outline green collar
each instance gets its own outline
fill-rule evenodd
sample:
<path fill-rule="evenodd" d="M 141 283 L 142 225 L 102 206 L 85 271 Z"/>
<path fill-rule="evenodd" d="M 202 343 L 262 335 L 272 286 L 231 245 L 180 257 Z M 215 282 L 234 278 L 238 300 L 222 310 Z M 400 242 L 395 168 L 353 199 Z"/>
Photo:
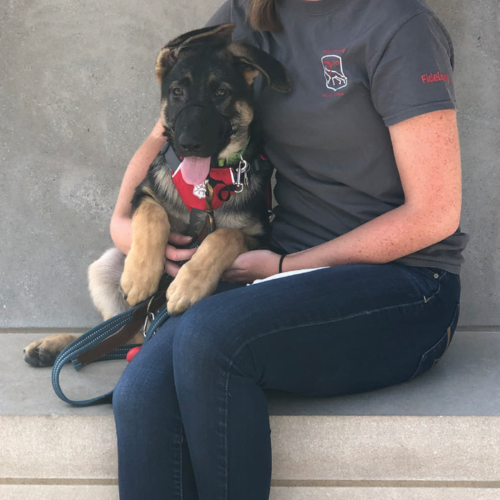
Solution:
<path fill-rule="evenodd" d="M 218 166 L 221 167 L 237 163 L 244 154 L 247 148 L 250 141 L 250 137 L 249 137 L 244 147 L 239 151 L 231 155 L 230 157 L 218 160 Z"/>

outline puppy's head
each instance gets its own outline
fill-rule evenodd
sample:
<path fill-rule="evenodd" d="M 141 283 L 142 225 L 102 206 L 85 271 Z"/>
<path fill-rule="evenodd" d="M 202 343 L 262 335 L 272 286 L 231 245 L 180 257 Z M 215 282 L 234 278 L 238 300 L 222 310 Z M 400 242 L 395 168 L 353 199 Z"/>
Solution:
<path fill-rule="evenodd" d="M 230 41 L 235 24 L 227 24 L 189 32 L 169 42 L 158 55 L 155 73 L 161 85 L 161 117 L 167 137 L 172 141 L 179 155 L 188 158 L 192 175 L 184 175 L 186 181 L 196 183 L 207 175 L 211 159 L 227 157 L 243 148 L 248 138 L 248 128 L 253 119 L 252 85 L 256 76 L 261 74 L 272 88 L 280 92 L 288 92 L 291 88 L 288 74 L 281 64 L 266 53 L 254 47 Z"/>

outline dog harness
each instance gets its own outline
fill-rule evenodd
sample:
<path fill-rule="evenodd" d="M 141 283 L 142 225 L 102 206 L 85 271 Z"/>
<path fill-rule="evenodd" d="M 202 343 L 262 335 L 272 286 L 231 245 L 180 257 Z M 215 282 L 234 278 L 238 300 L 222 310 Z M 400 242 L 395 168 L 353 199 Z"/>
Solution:
<path fill-rule="evenodd" d="M 240 152 L 234 154 L 228 159 L 219 160 L 219 167 L 210 169 L 209 175 L 205 182 L 194 186 L 186 183 L 182 176 L 182 172 L 180 169 L 181 160 L 170 145 L 167 140 L 160 153 L 164 154 L 166 162 L 172 171 L 172 179 L 183 202 L 190 212 L 192 209 L 207 210 L 206 200 L 209 193 L 208 185 L 210 185 L 213 192 L 212 209 L 217 209 L 235 193 L 240 193 L 248 183 L 248 175 L 249 165 L 243 158 L 246 149 L 246 145 Z"/>
<path fill-rule="evenodd" d="M 211 169 L 208 177 L 205 183 L 193 186 L 184 181 L 181 170 L 179 166 L 172 175 L 172 179 L 183 202 L 190 212 L 193 209 L 206 210 L 207 206 L 207 195 L 208 193 L 207 184 L 209 184 L 213 192 L 212 206 L 213 210 L 218 209 L 226 200 L 227 202 L 235 191 L 235 171 L 231 167 Z"/>
<path fill-rule="evenodd" d="M 168 140 L 167 140 L 159 153 L 164 155 L 167 164 L 172 171 L 172 178 L 178 192 L 184 204 L 190 212 L 190 226 L 188 233 L 194 236 L 192 229 L 198 219 L 197 215 L 200 211 L 205 212 L 207 216 L 202 230 L 196 235 L 198 244 L 209 234 L 216 229 L 214 211 L 235 194 L 241 193 L 248 184 L 248 178 L 251 165 L 243 158 L 248 144 L 240 151 L 225 159 L 219 160 L 219 167 L 211 168 L 207 178 L 204 183 L 194 186 L 189 184 L 183 179 L 180 167 L 181 161 Z M 261 155 L 252 162 L 252 168 L 258 171 L 264 168 L 271 168 L 266 157 Z M 271 193 L 269 184 L 268 195 L 268 208 L 271 208 Z"/>

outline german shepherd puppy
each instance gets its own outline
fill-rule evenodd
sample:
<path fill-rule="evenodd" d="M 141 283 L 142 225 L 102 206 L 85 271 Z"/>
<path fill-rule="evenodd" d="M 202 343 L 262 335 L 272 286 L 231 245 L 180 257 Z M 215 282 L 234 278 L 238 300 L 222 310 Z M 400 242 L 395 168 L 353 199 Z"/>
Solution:
<path fill-rule="evenodd" d="M 262 144 L 255 125 L 252 87 L 255 78 L 261 74 L 270 87 L 279 92 L 288 92 L 291 88 L 289 77 L 283 66 L 268 54 L 254 47 L 231 41 L 234 24 L 226 24 L 189 32 L 174 39 L 161 50 L 157 58 L 155 73 L 161 85 L 161 118 L 170 146 L 182 161 L 177 169 L 170 165 L 163 151 L 154 160 L 145 179 L 137 188 L 132 201 L 133 243 L 127 257 L 116 249 L 109 250 L 89 267 L 89 286 L 94 304 L 105 320 L 144 300 L 156 291 L 164 271 L 166 245 L 170 231 L 197 236 L 207 223 L 207 216 L 216 229 L 205 237 L 193 257 L 183 265 L 167 291 L 167 309 L 172 314 L 182 313 L 195 303 L 213 293 L 223 273 L 240 253 L 265 246 L 270 232 L 265 189 L 271 173 L 269 168 L 256 168 L 255 160 L 262 151 Z M 76 337 L 62 334 L 50 336 L 29 345 L 24 351 L 25 361 L 33 366 L 51 366 L 58 354 Z M 208 204 L 205 210 L 189 210 L 180 195 L 178 182 L 194 193 L 196 189 L 208 198 L 207 189 L 225 202 L 211 210 Z M 216 189 L 215 174 L 225 162 L 232 166 L 233 183 L 225 184 L 222 191 Z M 237 181 L 233 178 L 245 163 L 251 167 Z M 138 334 L 133 341 L 140 341 Z"/>

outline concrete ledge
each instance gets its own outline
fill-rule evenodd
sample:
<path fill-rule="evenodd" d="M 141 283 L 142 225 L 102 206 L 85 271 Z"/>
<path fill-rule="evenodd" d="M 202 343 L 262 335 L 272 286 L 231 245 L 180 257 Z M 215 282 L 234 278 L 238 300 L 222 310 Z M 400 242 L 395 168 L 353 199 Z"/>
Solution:
<path fill-rule="evenodd" d="M 326 487 L 273 487 L 271 491 L 270 500 L 389 500 L 498 500 L 499 496 L 498 490 L 478 488 L 402 488 Z M 0 497 L 4 500 L 65 500 L 69 499 L 76 500 L 118 500 L 118 486 L 99 486 L 77 485 L 68 486 L 42 485 L 33 486 L 25 485 L 0 485 Z"/>
<path fill-rule="evenodd" d="M 399 488 L 370 488 L 358 487 L 334 488 L 326 487 L 314 488 L 304 487 L 288 488 L 276 487 L 272 489 L 270 500 L 498 500 L 499 496 L 499 490 L 487 489 L 465 488 L 407 488 L 403 487 Z"/>
<path fill-rule="evenodd" d="M 70 486 L 64 485 L 4 485 L 0 484 L 0 498 L 3 500 L 101 500 L 119 500 L 118 489 L 117 485 L 109 486 L 92 486 L 79 484 Z"/>
<path fill-rule="evenodd" d="M 497 365 L 500 354 L 500 334 L 493 332 L 470 332 L 460 331 L 443 360 L 429 373 L 412 382 L 372 393 L 318 400 L 292 397 L 281 394 L 269 394 L 273 447 L 273 500 L 346 499 L 352 500 L 433 499 L 491 500 L 500 498 L 500 370 Z M 51 369 L 33 369 L 22 361 L 22 347 L 40 335 L 34 334 L 1 334 L 4 348 L 0 354 L 0 443 L 0 498 L 5 499 L 30 498 L 116 499 L 117 462 L 114 424 L 110 405 L 76 410 L 60 401 L 51 390 Z M 123 369 L 121 363 L 105 362 L 76 373 L 69 365 L 63 373 L 65 387 L 74 397 L 87 397 L 112 387 Z"/>
<path fill-rule="evenodd" d="M 500 417 L 464 417 L 298 416 L 272 416 L 271 421 L 273 448 L 273 480 L 313 481 L 318 480 L 369 481 L 373 480 L 396 481 L 420 480 L 431 481 L 461 481 L 492 482 L 499 481 L 500 461 Z M 68 416 L 49 417 L 19 416 L 2 416 L 0 420 L 0 439 L 2 443 L 0 454 L 0 478 L 83 479 L 117 479 L 114 423 L 111 416 L 80 417 Z"/>

